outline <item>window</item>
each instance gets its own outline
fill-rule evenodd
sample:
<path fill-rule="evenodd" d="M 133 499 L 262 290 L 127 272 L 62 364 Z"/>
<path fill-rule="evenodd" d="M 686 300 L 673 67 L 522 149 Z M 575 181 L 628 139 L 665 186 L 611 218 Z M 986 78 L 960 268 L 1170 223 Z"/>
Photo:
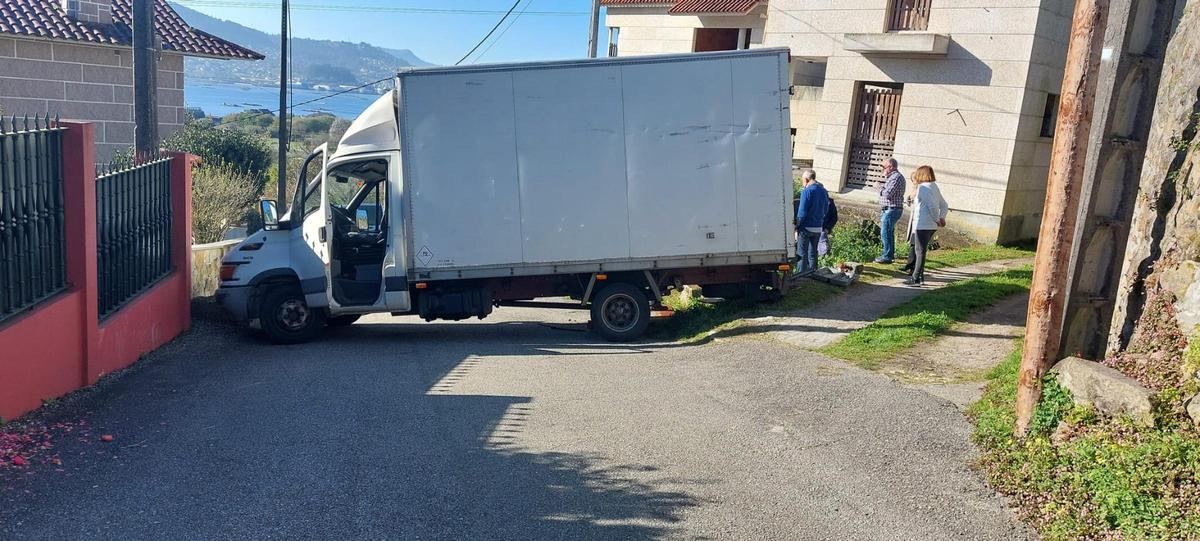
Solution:
<path fill-rule="evenodd" d="M 328 198 L 331 209 L 335 214 L 343 214 L 353 221 L 355 230 L 359 232 L 378 232 L 383 229 L 386 206 L 386 196 L 387 160 L 373 159 L 339 165 L 330 172 L 329 177 Z"/>
<path fill-rule="evenodd" d="M 618 57 L 618 44 L 620 31 L 620 27 L 609 27 L 608 56 L 611 57 Z"/>
<path fill-rule="evenodd" d="M 743 29 L 733 28 L 699 28 L 695 30 L 694 45 L 693 52 L 703 52 L 733 50 L 739 49 L 740 40 L 739 38 Z"/>
<path fill-rule="evenodd" d="M 1040 133 L 1041 137 L 1053 138 L 1055 135 L 1059 104 L 1059 95 L 1055 94 L 1047 94 L 1047 96 Z"/>
<path fill-rule="evenodd" d="M 890 9 L 888 31 L 927 31 L 929 22 L 931 0 L 892 0 Z"/>

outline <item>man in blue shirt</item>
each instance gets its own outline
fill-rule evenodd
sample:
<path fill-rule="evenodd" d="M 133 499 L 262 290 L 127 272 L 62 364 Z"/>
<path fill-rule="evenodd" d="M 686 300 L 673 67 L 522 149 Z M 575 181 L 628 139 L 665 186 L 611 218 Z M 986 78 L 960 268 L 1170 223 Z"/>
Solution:
<path fill-rule="evenodd" d="M 829 197 L 826 189 L 817 181 L 815 172 L 811 169 L 805 171 L 802 176 L 804 187 L 801 193 L 796 218 L 797 254 L 799 258 L 797 271 L 800 275 L 810 273 L 817 268 L 818 245 L 825 221 L 826 214 L 829 204 Z"/>
<path fill-rule="evenodd" d="M 902 216 L 906 186 L 906 181 L 904 177 L 898 170 L 898 162 L 893 158 L 889 158 L 884 163 L 882 170 L 885 180 L 880 189 L 881 222 L 880 223 L 883 248 L 881 256 L 875 259 L 875 263 L 889 264 L 893 262 L 895 251 L 895 229 Z"/>

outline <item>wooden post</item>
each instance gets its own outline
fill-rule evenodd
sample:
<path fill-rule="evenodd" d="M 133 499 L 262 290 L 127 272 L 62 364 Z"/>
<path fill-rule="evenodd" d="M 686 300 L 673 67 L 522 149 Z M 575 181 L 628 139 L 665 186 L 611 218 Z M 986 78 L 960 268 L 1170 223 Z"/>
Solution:
<path fill-rule="evenodd" d="M 290 8 L 288 0 L 283 0 L 281 15 L 281 47 L 280 68 L 278 148 L 277 181 L 277 195 L 276 202 L 278 215 L 282 215 L 287 209 L 287 156 L 290 139 L 288 124 L 289 115 L 288 90 L 290 82 L 289 75 L 289 12 Z"/>
<path fill-rule="evenodd" d="M 157 70 L 157 48 L 155 44 L 155 0 L 136 0 L 132 3 L 133 29 L 134 83 L 135 152 L 138 159 L 145 159 L 156 154 L 158 147 Z"/>
<path fill-rule="evenodd" d="M 1069 272 L 1071 249 L 1076 227 L 1104 36 L 1109 0 L 1078 0 L 1075 9 L 1065 70 L 1043 215 L 1039 235 L 1027 317 L 1026 336 L 1019 376 L 1016 403 L 1017 420 L 1015 430 L 1018 436 L 1026 435 L 1035 408 L 1041 396 L 1043 376 L 1059 355 L 1066 296 L 1069 292 Z"/>
<path fill-rule="evenodd" d="M 597 58 L 599 24 L 600 0 L 593 0 L 592 3 L 589 24 L 588 58 Z"/>

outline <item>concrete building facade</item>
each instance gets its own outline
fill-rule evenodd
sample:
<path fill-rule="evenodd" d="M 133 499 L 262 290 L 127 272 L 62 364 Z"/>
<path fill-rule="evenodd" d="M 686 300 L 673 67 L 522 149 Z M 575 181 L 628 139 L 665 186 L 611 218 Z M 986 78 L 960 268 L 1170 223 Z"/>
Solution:
<path fill-rule="evenodd" d="M 130 0 L 33 0 L 0 4 L 0 115 L 48 115 L 94 123 L 97 159 L 103 163 L 117 152 L 131 147 L 134 141 L 133 104 L 133 63 Z M 184 55 L 231 59 L 261 59 L 262 55 L 189 27 L 163 0 L 156 4 L 156 31 L 163 45 L 158 64 L 159 135 L 166 138 L 184 123 Z"/>
<path fill-rule="evenodd" d="M 1013 241 L 1037 237 L 1073 6 L 1072 0 L 732 0 L 702 2 L 712 10 L 752 7 L 749 14 L 762 20 L 762 40 L 752 40 L 749 46 L 789 47 L 792 53 L 794 158 L 799 164 L 811 163 L 824 183 L 850 197 L 872 198 L 870 182 L 878 178 L 878 163 L 894 155 L 905 174 L 926 163 L 936 170 L 942 191 L 952 206 L 951 223 L 984 241 Z M 720 24 L 721 16 L 671 19 L 679 2 L 642 3 L 637 0 L 602 0 L 608 7 L 607 22 L 619 55 L 692 51 L 678 26 L 685 23 Z"/>

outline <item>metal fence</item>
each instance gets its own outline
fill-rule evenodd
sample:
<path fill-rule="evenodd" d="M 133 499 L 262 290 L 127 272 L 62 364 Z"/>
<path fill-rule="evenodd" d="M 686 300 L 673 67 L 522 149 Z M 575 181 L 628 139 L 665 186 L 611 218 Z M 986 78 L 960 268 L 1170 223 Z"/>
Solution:
<path fill-rule="evenodd" d="M 171 158 L 159 156 L 127 168 L 99 172 L 96 179 L 98 301 L 99 317 L 104 317 L 118 310 L 127 302 L 171 272 L 171 229 L 172 219 L 170 186 Z"/>
<path fill-rule="evenodd" d="M 0 119 L 0 321 L 26 310 L 67 287 L 65 259 L 62 150 L 62 130 L 57 121 L 47 117 Z"/>

